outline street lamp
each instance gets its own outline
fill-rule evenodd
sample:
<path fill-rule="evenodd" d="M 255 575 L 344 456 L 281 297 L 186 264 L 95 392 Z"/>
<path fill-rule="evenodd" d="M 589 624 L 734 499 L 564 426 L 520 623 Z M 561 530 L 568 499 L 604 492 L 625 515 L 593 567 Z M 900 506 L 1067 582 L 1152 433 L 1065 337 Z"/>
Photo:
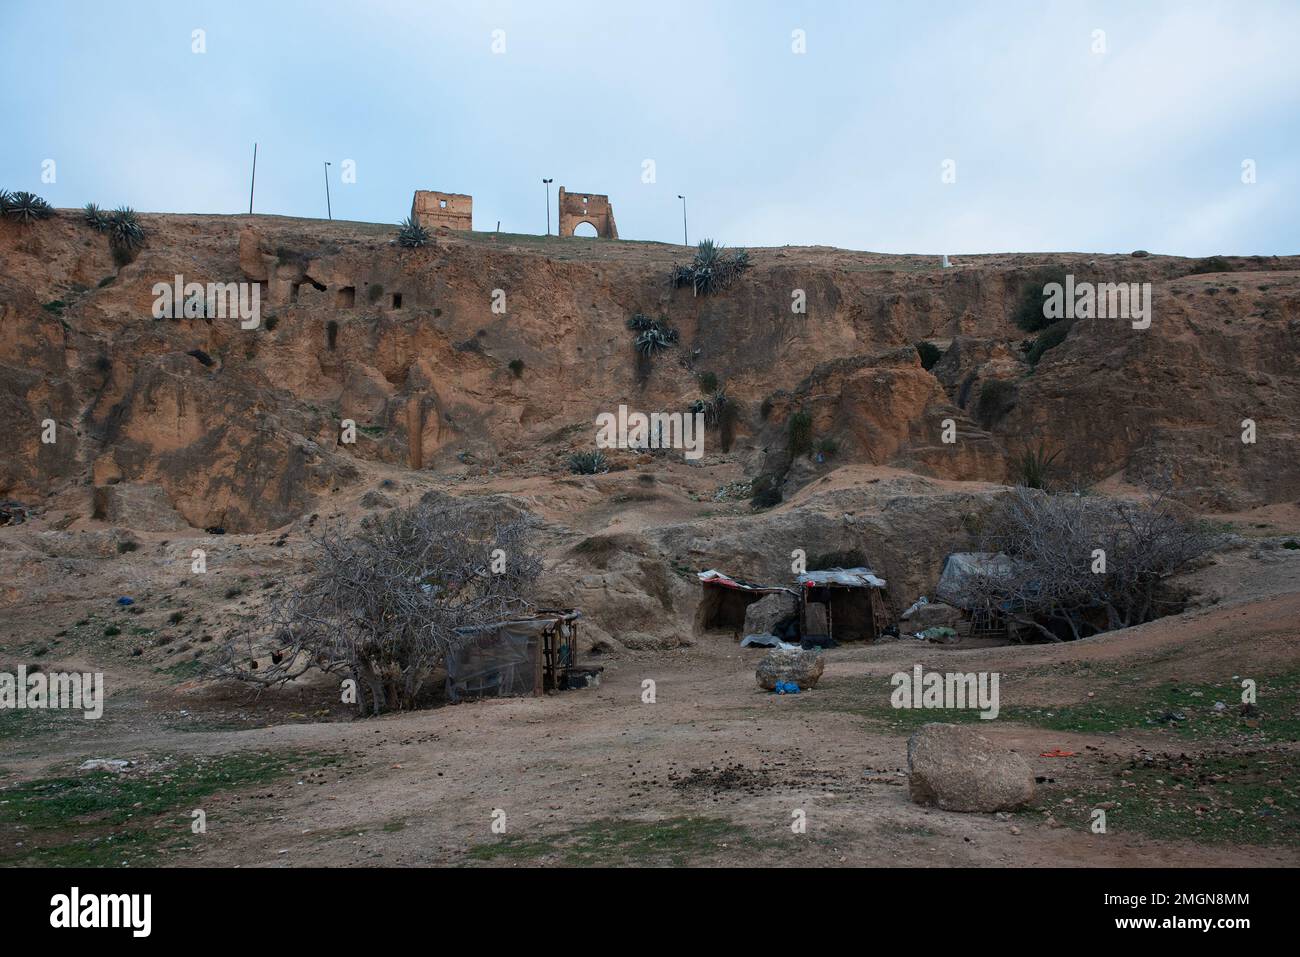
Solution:
<path fill-rule="evenodd" d="M 546 192 L 546 212 L 547 222 L 546 235 L 549 236 L 550 227 L 549 204 L 549 184 L 553 183 L 553 178 L 543 178 L 544 187 Z"/>
<path fill-rule="evenodd" d="M 683 225 L 684 245 L 689 246 L 689 243 L 687 231 L 687 222 L 686 199 L 685 195 L 678 194 L 677 198 L 682 199 L 683 211 Z"/>
<path fill-rule="evenodd" d="M 324 163 L 325 170 L 324 168 L 325 183 L 327 196 L 327 215 L 330 220 L 332 220 L 332 209 L 330 203 L 328 169 L 331 164 L 327 160 Z"/>

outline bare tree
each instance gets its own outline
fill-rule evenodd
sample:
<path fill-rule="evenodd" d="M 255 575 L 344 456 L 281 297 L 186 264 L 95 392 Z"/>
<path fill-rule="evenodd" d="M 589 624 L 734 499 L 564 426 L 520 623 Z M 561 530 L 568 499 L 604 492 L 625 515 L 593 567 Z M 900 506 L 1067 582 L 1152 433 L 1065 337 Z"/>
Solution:
<path fill-rule="evenodd" d="M 529 547 L 531 525 L 524 519 L 471 503 L 427 501 L 366 519 L 354 532 L 339 524 L 313 539 L 304 583 L 266 611 L 259 630 L 228 643 L 220 675 L 264 685 L 284 684 L 314 669 L 355 679 L 359 711 L 380 711 L 418 707 L 433 674 L 449 650 L 466 642 L 470 631 L 530 611 L 528 597 L 541 565 Z"/>
<path fill-rule="evenodd" d="M 1161 597 L 1163 581 L 1207 550 L 1211 538 L 1194 527 L 1163 492 L 1136 502 L 1067 493 L 1054 495 L 1022 486 L 1002 497 L 983 523 L 982 548 L 1006 557 L 986 564 L 983 573 L 972 577 L 964 587 L 966 605 L 1026 626 L 1051 640 L 1061 640 L 1051 624 L 1061 623 L 1072 637 L 1136 625 L 1166 613 Z"/>

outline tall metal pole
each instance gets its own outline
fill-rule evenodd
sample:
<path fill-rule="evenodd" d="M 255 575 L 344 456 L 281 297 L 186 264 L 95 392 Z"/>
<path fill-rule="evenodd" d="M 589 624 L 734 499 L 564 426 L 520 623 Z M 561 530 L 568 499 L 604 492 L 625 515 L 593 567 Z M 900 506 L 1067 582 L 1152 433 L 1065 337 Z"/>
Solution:
<path fill-rule="evenodd" d="M 257 152 L 257 144 L 256 141 L 253 155 L 252 174 L 250 181 L 250 195 L 249 214 L 251 215 L 253 211 L 253 199 L 255 183 L 256 164 Z"/>
<path fill-rule="evenodd" d="M 689 246 L 689 243 L 687 229 L 687 221 L 686 198 L 684 195 L 678 194 L 678 198 L 682 200 L 683 208 L 683 221 L 684 243 L 685 246 Z"/>
<path fill-rule="evenodd" d="M 553 183 L 553 178 L 543 178 L 546 195 L 546 209 L 547 227 L 546 234 L 548 237 L 550 233 L 549 196 L 549 184 Z"/>
<path fill-rule="evenodd" d="M 327 197 L 327 215 L 330 220 L 332 220 L 332 209 L 330 203 L 328 173 L 328 169 L 331 164 L 327 161 L 325 161 L 324 166 L 325 181 Z"/>

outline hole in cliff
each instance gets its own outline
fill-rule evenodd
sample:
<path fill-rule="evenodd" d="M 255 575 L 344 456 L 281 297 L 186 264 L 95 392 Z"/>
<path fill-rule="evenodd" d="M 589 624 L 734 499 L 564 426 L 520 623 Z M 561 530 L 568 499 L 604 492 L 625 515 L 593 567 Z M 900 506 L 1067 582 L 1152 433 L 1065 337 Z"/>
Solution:
<path fill-rule="evenodd" d="M 448 204 L 446 200 L 439 200 L 439 207 L 442 208 L 446 208 Z"/>
<path fill-rule="evenodd" d="M 355 304 L 356 291 L 354 286 L 345 286 L 338 289 L 336 296 L 336 306 L 340 308 L 352 308 Z"/>
<path fill-rule="evenodd" d="M 402 309 L 403 298 L 401 293 L 392 293 L 392 309 Z"/>
<path fill-rule="evenodd" d="M 300 283 L 292 283 L 290 291 L 290 303 L 297 303 L 299 294 Z"/>
<path fill-rule="evenodd" d="M 329 320 L 326 327 L 327 335 L 327 341 L 328 349 L 332 351 L 336 348 L 337 335 L 338 331 L 338 323 L 334 320 Z"/>
<path fill-rule="evenodd" d="M 322 292 L 326 291 L 327 286 L 313 279 L 308 275 L 305 280 L 317 291 Z"/>

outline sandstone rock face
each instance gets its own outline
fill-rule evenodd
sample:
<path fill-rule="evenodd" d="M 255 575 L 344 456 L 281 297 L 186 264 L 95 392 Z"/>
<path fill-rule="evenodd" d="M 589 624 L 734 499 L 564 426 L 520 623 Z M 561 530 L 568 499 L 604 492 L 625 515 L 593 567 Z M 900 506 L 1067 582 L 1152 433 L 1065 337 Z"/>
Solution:
<path fill-rule="evenodd" d="M 972 727 L 931 722 L 912 734 L 908 745 L 909 792 L 915 803 L 936 805 L 944 810 L 964 812 L 991 812 L 1017 808 L 1031 800 L 1035 789 L 1034 776 L 1027 762 L 1019 755 L 999 748 Z"/>
<path fill-rule="evenodd" d="M 756 671 L 756 676 L 759 686 L 768 691 L 774 690 L 778 681 L 793 682 L 802 690 L 814 688 L 824 670 L 824 657 L 815 650 L 797 650 L 773 649 L 761 661 Z"/>
<path fill-rule="evenodd" d="M 169 531 L 189 528 L 188 524 L 174 508 L 170 499 L 160 485 L 146 483 L 120 483 L 96 487 L 94 494 L 94 517 L 139 531 Z"/>
<path fill-rule="evenodd" d="M 636 389 L 639 409 L 675 409 L 698 392 L 698 370 L 724 377 L 737 414 L 726 437 L 710 429 L 705 460 L 727 446 L 752 478 L 766 455 L 784 455 L 789 416 L 801 408 L 812 416 L 814 439 L 834 438 L 840 445 L 822 464 L 801 459 L 782 489 L 790 501 L 843 465 L 865 464 L 911 469 L 940 479 L 1000 481 L 1026 444 L 1062 444 L 1062 473 L 1092 481 L 1168 468 L 1180 495 L 1201 506 L 1225 509 L 1300 498 L 1300 473 L 1293 466 L 1300 396 L 1294 341 L 1300 314 L 1300 258 L 1226 257 L 1229 273 L 1195 273 L 1190 259 L 1056 254 L 1052 262 L 1092 281 L 1152 282 L 1152 327 L 1139 331 L 1123 320 L 1083 319 L 1031 371 L 1024 358 L 1026 336 L 1010 320 L 1043 256 L 968 256 L 958 269 L 920 268 L 914 258 L 816 248 L 752 250 L 753 269 L 722 295 L 696 297 L 663 282 L 680 252 L 612 242 L 581 259 L 475 233 L 440 237 L 437 247 L 402 252 L 370 226 L 228 216 L 143 215 L 150 238 L 130 265 L 116 265 L 106 242 L 89 236 L 77 213 L 65 210 L 31 230 L 0 221 L 0 416 L 8 423 L 58 422 L 59 441 L 44 444 L 36 427 L 15 428 L 0 464 L 0 495 L 25 500 L 94 482 L 157 483 L 190 524 L 252 533 L 292 522 L 359 478 L 369 463 L 439 471 L 528 449 L 530 462 L 549 468 L 592 442 L 586 426 Z M 260 327 L 245 331 L 233 320 L 152 320 L 153 284 L 179 275 L 194 281 L 266 283 Z M 631 303 L 654 303 L 680 333 L 681 361 L 656 361 L 642 383 L 626 324 Z M 987 430 L 974 423 L 963 387 L 972 374 L 1020 381 L 1017 406 Z M 932 374 L 921 368 L 912 343 L 922 339 L 956 344 Z M 510 277 L 510 315 L 483 313 L 501 275 Z M 351 417 L 364 432 L 348 447 L 337 441 L 339 419 Z M 790 289 L 807 293 L 807 314 L 789 319 Z M 1242 444 L 1240 421 L 1248 415 L 1257 422 L 1257 443 Z M 943 422 L 952 419 L 957 440 L 942 442 Z"/>
<path fill-rule="evenodd" d="M 785 592 L 775 592 L 764 597 L 746 607 L 743 635 L 774 634 L 777 627 L 797 613 L 797 599 L 794 594 Z"/>

